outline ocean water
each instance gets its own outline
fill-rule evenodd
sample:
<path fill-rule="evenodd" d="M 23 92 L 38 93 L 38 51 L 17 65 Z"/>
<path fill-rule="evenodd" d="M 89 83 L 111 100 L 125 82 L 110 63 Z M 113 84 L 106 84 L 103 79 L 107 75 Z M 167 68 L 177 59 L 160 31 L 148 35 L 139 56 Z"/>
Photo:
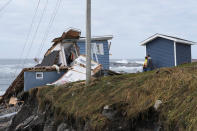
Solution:
<path fill-rule="evenodd" d="M 37 64 L 33 61 L 35 60 L 29 59 L 25 60 L 9 59 L 0 59 L 0 96 L 3 95 L 6 90 L 16 77 L 21 71 L 23 68 L 27 67 L 31 67 L 36 65 Z"/>
<path fill-rule="evenodd" d="M 32 67 L 36 65 L 36 64 L 33 59 L 24 60 L 10 59 L 0 59 L 0 96 L 3 95 L 6 90 L 16 77 L 21 71 L 24 67 Z M 116 72 L 123 73 L 133 73 L 140 72 L 142 71 L 142 67 L 143 61 L 142 59 L 111 59 L 110 62 L 110 69 Z"/>
<path fill-rule="evenodd" d="M 110 70 L 112 70 L 119 73 L 133 73 L 142 72 L 143 68 L 143 64 L 144 60 L 142 59 L 111 59 L 110 62 Z"/>

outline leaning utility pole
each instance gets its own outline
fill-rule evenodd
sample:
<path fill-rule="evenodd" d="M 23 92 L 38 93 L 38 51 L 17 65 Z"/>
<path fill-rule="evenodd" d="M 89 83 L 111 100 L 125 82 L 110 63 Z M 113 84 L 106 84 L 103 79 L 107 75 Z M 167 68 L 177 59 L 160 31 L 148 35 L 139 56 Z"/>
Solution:
<path fill-rule="evenodd" d="M 86 0 L 87 4 L 86 2 L 87 5 L 86 6 L 86 85 L 89 85 L 91 80 L 91 0 Z"/>

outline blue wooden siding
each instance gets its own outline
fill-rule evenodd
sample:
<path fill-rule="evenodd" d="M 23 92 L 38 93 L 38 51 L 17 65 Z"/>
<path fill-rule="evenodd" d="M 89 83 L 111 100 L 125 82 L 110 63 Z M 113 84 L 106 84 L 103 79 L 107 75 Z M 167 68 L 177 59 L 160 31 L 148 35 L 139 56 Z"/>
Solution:
<path fill-rule="evenodd" d="M 53 72 L 43 72 L 43 79 L 36 79 L 36 72 L 24 72 L 24 91 L 28 91 L 29 89 L 34 88 L 40 86 L 47 85 L 45 84 L 51 83 L 59 79 L 65 72 L 60 72 L 60 74 L 59 74 L 55 71 L 51 71 Z"/>
<path fill-rule="evenodd" d="M 177 56 L 177 65 L 183 64 L 186 63 L 191 63 L 191 45 L 181 44 L 182 43 L 177 43 L 176 46 L 177 52 L 176 50 Z"/>
<path fill-rule="evenodd" d="M 100 44 L 103 43 L 104 55 L 97 55 L 99 63 L 100 64 L 102 65 L 103 69 L 104 69 L 108 70 L 109 68 L 109 54 L 108 41 L 92 41 L 92 43 Z M 85 55 L 86 50 L 85 49 L 85 42 L 78 42 L 77 45 L 79 46 L 80 50 L 80 54 Z M 95 55 L 93 59 L 95 62 L 96 60 Z"/>
<path fill-rule="evenodd" d="M 170 67 L 175 66 L 174 57 L 174 43 L 173 41 L 162 38 L 156 38 L 156 39 L 148 43 L 147 42 L 146 48 L 147 56 L 148 54 L 152 57 L 153 63 L 153 65 L 157 68 L 166 67 Z"/>

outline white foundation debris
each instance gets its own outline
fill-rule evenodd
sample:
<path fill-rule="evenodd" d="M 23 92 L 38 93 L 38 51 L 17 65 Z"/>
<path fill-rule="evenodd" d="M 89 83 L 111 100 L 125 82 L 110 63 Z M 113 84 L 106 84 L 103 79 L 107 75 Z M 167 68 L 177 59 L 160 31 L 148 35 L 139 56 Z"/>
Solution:
<path fill-rule="evenodd" d="M 157 111 L 162 103 L 162 101 L 161 100 L 157 100 L 155 103 L 154 107 L 155 111 L 156 109 Z"/>
<path fill-rule="evenodd" d="M 60 73 L 60 69 L 59 66 L 55 65 L 51 66 L 54 67 L 55 67 L 58 74 Z"/>
<path fill-rule="evenodd" d="M 79 81 L 86 80 L 86 57 L 81 55 L 82 56 L 80 56 L 73 62 L 71 67 L 69 71 L 64 74 L 61 78 L 53 83 L 51 84 L 54 85 L 61 85 L 67 83 Z M 93 61 L 91 63 L 91 71 L 92 69 L 91 74 L 92 76 L 97 73 L 97 72 L 101 70 L 101 65 Z"/>

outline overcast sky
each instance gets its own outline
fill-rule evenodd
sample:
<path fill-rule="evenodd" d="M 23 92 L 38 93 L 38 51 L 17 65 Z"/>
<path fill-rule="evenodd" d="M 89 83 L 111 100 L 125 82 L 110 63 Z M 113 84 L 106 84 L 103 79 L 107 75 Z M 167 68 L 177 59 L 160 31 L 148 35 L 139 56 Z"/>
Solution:
<path fill-rule="evenodd" d="M 158 33 L 175 36 L 187 39 L 192 41 L 197 42 L 197 0 L 92 0 L 92 36 L 113 35 L 114 38 L 112 42 L 111 54 L 112 54 L 111 58 L 143 58 L 145 54 L 145 48 L 139 45 L 140 42 L 154 34 Z M 40 56 L 42 56 L 51 45 L 51 40 L 56 37 L 59 37 L 66 28 L 73 27 L 81 29 L 83 37 L 85 35 L 85 0 L 63 0 L 58 10 L 58 13 L 45 43 L 42 52 L 39 51 L 45 33 L 51 16 L 58 0 L 49 0 L 48 5 L 39 29 L 34 41 L 32 42 L 32 39 L 35 33 L 38 23 L 47 0 L 41 0 L 41 4 L 38 11 L 39 13 L 34 24 L 31 36 L 25 50 L 23 57 L 29 57 L 34 58 Z M 30 26 L 38 0 L 13 0 L 4 10 L 0 12 L 0 58 L 20 58 Z M 197 58 L 197 46 L 192 46 L 192 54 L 193 58 Z M 5 4 L 8 0 L 0 0 L 0 8 Z M 31 48 L 30 44 L 33 43 Z"/>

